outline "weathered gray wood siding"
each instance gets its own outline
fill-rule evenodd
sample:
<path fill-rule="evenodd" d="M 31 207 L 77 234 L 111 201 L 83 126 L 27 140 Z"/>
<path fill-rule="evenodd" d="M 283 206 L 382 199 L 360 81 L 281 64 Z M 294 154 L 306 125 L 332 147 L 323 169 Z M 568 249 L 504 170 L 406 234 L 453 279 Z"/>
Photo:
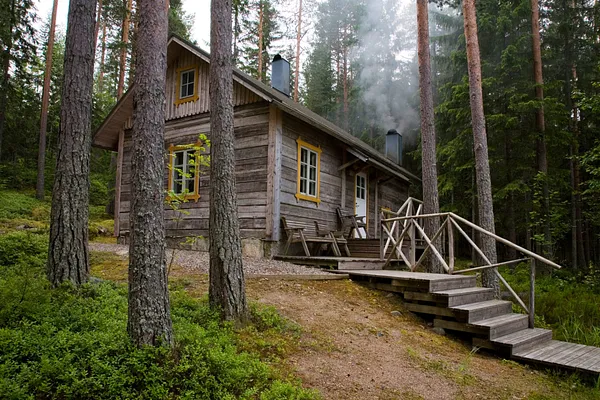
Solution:
<path fill-rule="evenodd" d="M 266 225 L 269 107 L 267 102 L 235 107 L 235 124 L 236 182 L 241 233 L 243 238 L 264 238 Z M 208 236 L 209 174 L 202 174 L 199 180 L 200 197 L 197 202 L 191 201 L 181 204 L 181 209 L 186 210 L 190 215 L 185 215 L 172 210 L 166 205 L 166 217 L 167 237 L 175 238 L 201 235 Z M 168 166 L 168 145 L 195 144 L 200 133 L 205 133 L 210 140 L 210 116 L 206 113 L 201 115 L 167 122 L 165 133 L 165 166 Z M 129 230 L 129 216 L 131 192 L 131 134 L 128 130 L 125 136 L 124 149 L 120 219 L 121 235 L 127 235 Z M 167 191 L 168 176 L 165 172 L 164 187 Z"/>
<path fill-rule="evenodd" d="M 388 179 L 384 174 L 370 167 L 366 170 L 368 187 L 367 198 L 368 213 L 367 224 L 368 222 L 367 230 L 370 237 L 378 237 L 379 210 L 383 207 L 389 208 L 393 211 L 397 211 L 408 198 L 408 183 L 397 178 Z M 349 167 L 346 172 L 346 194 L 345 209 L 347 213 L 355 213 L 355 177 L 359 167 L 355 168 Z M 376 189 L 378 192 L 376 201 Z M 381 181 L 376 185 L 378 179 Z"/>
<path fill-rule="evenodd" d="M 337 227 L 337 221 L 336 208 L 340 206 L 341 198 L 341 172 L 337 169 L 342 165 L 343 145 L 330 136 L 291 116 L 284 114 L 283 119 L 283 131 L 282 144 L 280 209 L 281 215 L 292 220 L 310 223 L 315 220 L 325 227 Z M 320 204 L 305 200 L 298 200 L 295 196 L 297 192 L 298 166 L 298 145 L 296 140 L 300 139 L 312 145 L 320 147 L 322 151 L 320 161 Z"/>
<path fill-rule="evenodd" d="M 175 119 L 208 112 L 210 108 L 208 85 L 209 79 L 209 64 L 187 50 L 181 49 L 178 57 L 174 57 L 168 66 L 167 73 L 166 121 Z M 198 82 L 197 86 L 198 100 L 179 104 L 175 104 L 178 97 L 179 83 L 177 80 L 178 75 L 177 71 L 181 68 L 193 68 L 198 67 Z M 260 102 L 263 100 L 254 93 L 238 83 L 234 81 L 234 97 L 233 95 L 234 106 L 238 106 Z"/>

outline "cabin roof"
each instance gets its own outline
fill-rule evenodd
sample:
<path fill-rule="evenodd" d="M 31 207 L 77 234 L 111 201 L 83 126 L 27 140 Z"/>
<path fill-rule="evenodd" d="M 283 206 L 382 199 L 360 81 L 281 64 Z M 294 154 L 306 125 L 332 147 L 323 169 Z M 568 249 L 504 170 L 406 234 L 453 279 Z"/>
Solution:
<path fill-rule="evenodd" d="M 349 146 L 352 154 L 364 161 L 371 164 L 377 168 L 385 171 L 406 181 L 420 181 L 421 179 L 404 168 L 390 160 L 382 154 L 356 137 L 300 104 L 295 102 L 283 94 L 234 67 L 233 74 L 233 80 L 255 93 L 266 101 L 275 105 L 283 111 L 311 125 L 337 139 Z M 115 151 L 117 149 L 118 133 L 133 115 L 133 101 L 132 88 L 131 86 L 118 102 L 94 134 L 93 146 Z M 169 51 L 173 46 L 179 46 L 189 51 L 207 63 L 210 63 L 210 54 L 179 36 L 172 35 L 168 42 L 168 61 L 177 52 Z"/>

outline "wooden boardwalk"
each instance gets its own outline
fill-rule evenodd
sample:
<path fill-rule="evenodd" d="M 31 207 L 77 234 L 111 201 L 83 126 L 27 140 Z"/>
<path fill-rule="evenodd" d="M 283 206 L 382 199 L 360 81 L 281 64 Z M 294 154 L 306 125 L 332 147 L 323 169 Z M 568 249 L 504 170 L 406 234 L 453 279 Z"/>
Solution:
<path fill-rule="evenodd" d="M 434 319 L 434 326 L 448 330 L 464 332 L 472 336 L 473 345 L 496 351 L 501 356 L 523 362 L 591 374 L 595 376 L 600 375 L 600 348 L 552 340 L 552 331 L 538 328 L 530 329 L 528 325 L 528 315 L 512 313 L 512 302 L 495 299 L 492 289 L 476 287 L 476 276 L 447 275 L 385 270 L 360 270 L 355 269 L 338 271 L 349 275 L 351 279 L 358 281 L 377 289 L 400 293 L 404 296 L 406 308 L 415 313 L 432 315 Z"/>

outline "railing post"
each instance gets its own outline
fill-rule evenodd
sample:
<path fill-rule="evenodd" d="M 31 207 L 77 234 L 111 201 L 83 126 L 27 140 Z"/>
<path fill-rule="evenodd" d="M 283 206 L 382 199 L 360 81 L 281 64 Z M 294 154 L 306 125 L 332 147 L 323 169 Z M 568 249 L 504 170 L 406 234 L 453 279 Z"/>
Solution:
<path fill-rule="evenodd" d="M 455 260 L 454 259 L 454 244 L 453 225 L 450 220 L 451 216 L 448 216 L 448 246 L 449 268 L 449 273 L 451 274 L 453 273 Z"/>
<path fill-rule="evenodd" d="M 534 329 L 535 307 L 535 286 L 536 264 L 536 260 L 532 258 L 530 266 L 530 288 L 529 311 L 529 328 Z"/>
<path fill-rule="evenodd" d="M 411 271 L 414 267 L 416 262 L 416 237 L 415 233 L 414 220 L 412 219 L 408 221 L 411 225 L 409 229 L 410 245 L 409 260 L 411 264 Z"/>
<path fill-rule="evenodd" d="M 383 224 L 386 223 L 382 220 L 386 218 L 385 217 L 383 212 L 381 212 L 381 215 L 379 227 L 380 232 L 379 236 L 380 240 L 380 257 L 381 259 L 385 259 L 384 240 L 384 233 Z"/>

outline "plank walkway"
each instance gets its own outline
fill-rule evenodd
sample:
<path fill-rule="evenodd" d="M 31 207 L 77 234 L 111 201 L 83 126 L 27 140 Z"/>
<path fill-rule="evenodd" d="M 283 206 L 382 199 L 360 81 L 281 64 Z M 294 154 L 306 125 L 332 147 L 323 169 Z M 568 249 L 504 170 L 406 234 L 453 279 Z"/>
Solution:
<path fill-rule="evenodd" d="M 512 313 L 512 302 L 495 299 L 492 289 L 477 287 L 475 276 L 448 275 L 389 270 L 368 270 L 351 269 L 337 271 L 349 275 L 351 279 L 361 282 L 374 288 L 403 294 L 407 309 L 416 313 L 434 315 L 434 326 L 453 331 L 461 331 L 471 335 L 473 345 L 495 351 L 505 358 L 513 359 L 517 361 L 584 373 L 596 376 L 600 375 L 600 348 L 553 340 L 552 331 L 538 328 L 530 329 L 528 325 L 528 315 Z"/>

